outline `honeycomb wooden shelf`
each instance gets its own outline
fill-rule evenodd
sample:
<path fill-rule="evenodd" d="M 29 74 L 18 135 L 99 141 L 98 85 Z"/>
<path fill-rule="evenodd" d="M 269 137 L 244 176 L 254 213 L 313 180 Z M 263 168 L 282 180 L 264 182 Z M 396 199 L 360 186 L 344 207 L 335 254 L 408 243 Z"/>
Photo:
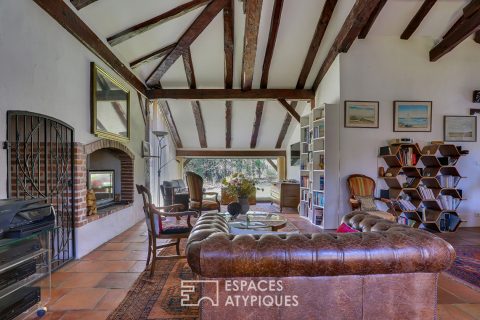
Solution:
<path fill-rule="evenodd" d="M 425 228 L 436 231 L 445 232 L 455 232 L 462 222 L 458 214 L 457 209 L 464 200 L 462 190 L 458 188 L 460 181 L 466 177 L 462 176 L 456 166 L 462 155 L 454 144 L 434 144 L 425 146 L 421 149 L 417 144 L 402 144 L 388 147 L 382 147 L 380 156 L 384 161 L 387 167 L 383 178 L 388 189 L 388 197 L 392 202 L 392 208 L 396 210 L 400 223 L 404 223 L 416 228 Z"/>

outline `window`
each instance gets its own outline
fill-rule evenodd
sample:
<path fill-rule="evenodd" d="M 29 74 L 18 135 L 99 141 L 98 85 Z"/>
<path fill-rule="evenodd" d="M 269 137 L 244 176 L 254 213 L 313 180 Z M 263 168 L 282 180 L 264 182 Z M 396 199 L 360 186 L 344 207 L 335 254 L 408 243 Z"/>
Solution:
<path fill-rule="evenodd" d="M 257 188 L 256 197 L 258 201 L 270 201 L 270 191 L 272 183 L 278 180 L 276 168 L 276 160 L 266 159 L 239 159 L 235 158 L 229 159 L 214 159 L 197 158 L 193 159 L 189 159 L 185 167 L 185 171 L 191 171 L 196 173 L 203 177 L 204 181 L 204 187 L 207 191 L 220 193 L 222 179 L 236 172 L 241 172 L 247 177 L 254 180 Z"/>

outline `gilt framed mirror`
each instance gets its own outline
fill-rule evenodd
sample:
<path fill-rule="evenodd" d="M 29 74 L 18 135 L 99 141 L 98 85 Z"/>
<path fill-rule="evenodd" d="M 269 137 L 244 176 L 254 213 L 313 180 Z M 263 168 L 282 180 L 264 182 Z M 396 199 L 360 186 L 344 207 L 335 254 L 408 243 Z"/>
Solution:
<path fill-rule="evenodd" d="M 91 64 L 91 127 L 92 133 L 96 136 L 108 139 L 120 141 L 128 141 L 130 138 L 130 91 L 117 80 L 93 62 Z"/>

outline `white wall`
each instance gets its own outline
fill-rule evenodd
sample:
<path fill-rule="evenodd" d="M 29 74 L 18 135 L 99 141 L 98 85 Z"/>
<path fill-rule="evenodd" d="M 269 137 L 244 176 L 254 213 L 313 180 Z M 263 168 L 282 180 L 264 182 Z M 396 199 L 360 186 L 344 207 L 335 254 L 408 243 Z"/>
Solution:
<path fill-rule="evenodd" d="M 346 214 L 350 209 L 347 202 L 348 195 L 345 185 L 346 176 L 353 173 L 359 173 L 377 178 L 377 166 L 384 165 L 377 157 L 379 147 L 385 145 L 388 138 L 411 137 L 422 146 L 432 140 L 443 140 L 443 115 L 469 115 L 469 108 L 479 108 L 480 105 L 472 103 L 472 92 L 480 86 L 480 62 L 478 45 L 469 38 L 437 62 L 429 62 L 428 53 L 434 44 L 430 38 L 413 38 L 405 42 L 395 37 L 367 37 L 367 39 L 356 41 L 347 54 L 342 54 L 340 58 L 341 104 L 341 115 L 339 120 L 343 122 L 344 100 L 372 100 L 380 102 L 380 124 L 378 129 L 342 128 L 340 140 L 340 172 L 342 191 L 340 195 L 341 209 Z M 468 177 L 458 185 L 464 190 L 464 197 L 468 199 L 458 208 L 461 218 L 468 221 L 465 226 L 480 226 L 480 218 L 473 215 L 480 210 L 480 199 L 477 195 L 480 191 L 480 142 L 474 143 L 456 143 L 471 151 L 469 155 L 460 159 L 458 166 L 460 173 Z M 393 132 L 393 100 L 433 100 L 432 133 L 411 133 Z M 378 181 L 381 188 L 383 182 Z"/>
<path fill-rule="evenodd" d="M 98 139 L 90 133 L 90 62 L 94 61 L 118 79 L 123 80 L 89 51 L 31 0 L 1 0 L 0 6 L 0 141 L 6 141 L 6 110 L 25 110 L 48 115 L 64 121 L 75 128 L 75 142 L 89 143 Z M 131 91 L 131 140 L 127 145 L 135 155 L 134 173 L 135 183 L 144 183 L 145 162 L 141 157 L 141 142 L 144 137 L 144 123 L 140 111 L 137 95 L 133 89 L 127 86 Z M 6 159 L 6 151 L 2 149 L 0 153 L 0 198 L 7 197 L 6 186 L 7 172 L 5 167 Z M 141 217 L 141 199 L 135 192 L 134 212 L 136 212 L 131 222 L 132 224 Z"/>

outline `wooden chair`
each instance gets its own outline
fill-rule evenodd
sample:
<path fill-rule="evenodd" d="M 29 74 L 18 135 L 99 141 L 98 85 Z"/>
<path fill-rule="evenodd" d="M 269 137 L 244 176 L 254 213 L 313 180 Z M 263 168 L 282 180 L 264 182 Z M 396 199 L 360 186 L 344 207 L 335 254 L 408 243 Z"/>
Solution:
<path fill-rule="evenodd" d="M 180 255 L 180 240 L 188 237 L 192 228 L 190 217 L 198 214 L 194 211 L 175 212 L 184 205 L 178 204 L 162 207 L 156 207 L 153 205 L 150 191 L 145 187 L 141 185 L 136 185 L 138 193 L 142 195 L 144 206 L 143 205 L 148 232 L 148 241 L 149 239 L 146 267 L 147 269 L 151 258 L 150 277 L 152 277 L 154 273 L 156 261 L 164 259 L 176 259 L 186 257 Z M 162 216 L 167 217 L 174 217 L 178 220 L 181 220 L 181 217 L 187 217 L 187 226 L 178 225 L 167 227 L 162 224 Z M 177 255 L 165 256 L 157 256 L 157 249 L 168 247 L 176 245 L 176 251 Z M 176 240 L 176 241 L 161 245 L 157 245 L 156 239 L 165 239 Z"/>
<path fill-rule="evenodd" d="M 197 174 L 189 171 L 185 175 L 189 193 L 190 199 L 189 206 L 189 210 L 193 210 L 198 212 L 200 214 L 204 211 L 209 211 L 216 210 L 220 213 L 221 207 L 219 200 L 218 200 L 218 192 L 204 192 L 203 187 L 203 178 Z M 215 200 L 204 199 L 204 195 L 215 195 Z"/>
<path fill-rule="evenodd" d="M 368 213 L 392 221 L 396 221 L 396 214 L 393 205 L 389 199 L 375 198 L 374 194 L 375 192 L 376 184 L 374 180 L 370 177 L 360 174 L 354 174 L 347 177 L 347 186 L 350 193 L 350 197 L 349 200 L 352 210 L 360 210 L 361 206 L 361 201 L 357 198 L 358 196 L 365 197 L 372 197 L 372 199 L 384 202 L 388 206 L 389 210 L 387 211 L 376 210 L 368 211 Z"/>

